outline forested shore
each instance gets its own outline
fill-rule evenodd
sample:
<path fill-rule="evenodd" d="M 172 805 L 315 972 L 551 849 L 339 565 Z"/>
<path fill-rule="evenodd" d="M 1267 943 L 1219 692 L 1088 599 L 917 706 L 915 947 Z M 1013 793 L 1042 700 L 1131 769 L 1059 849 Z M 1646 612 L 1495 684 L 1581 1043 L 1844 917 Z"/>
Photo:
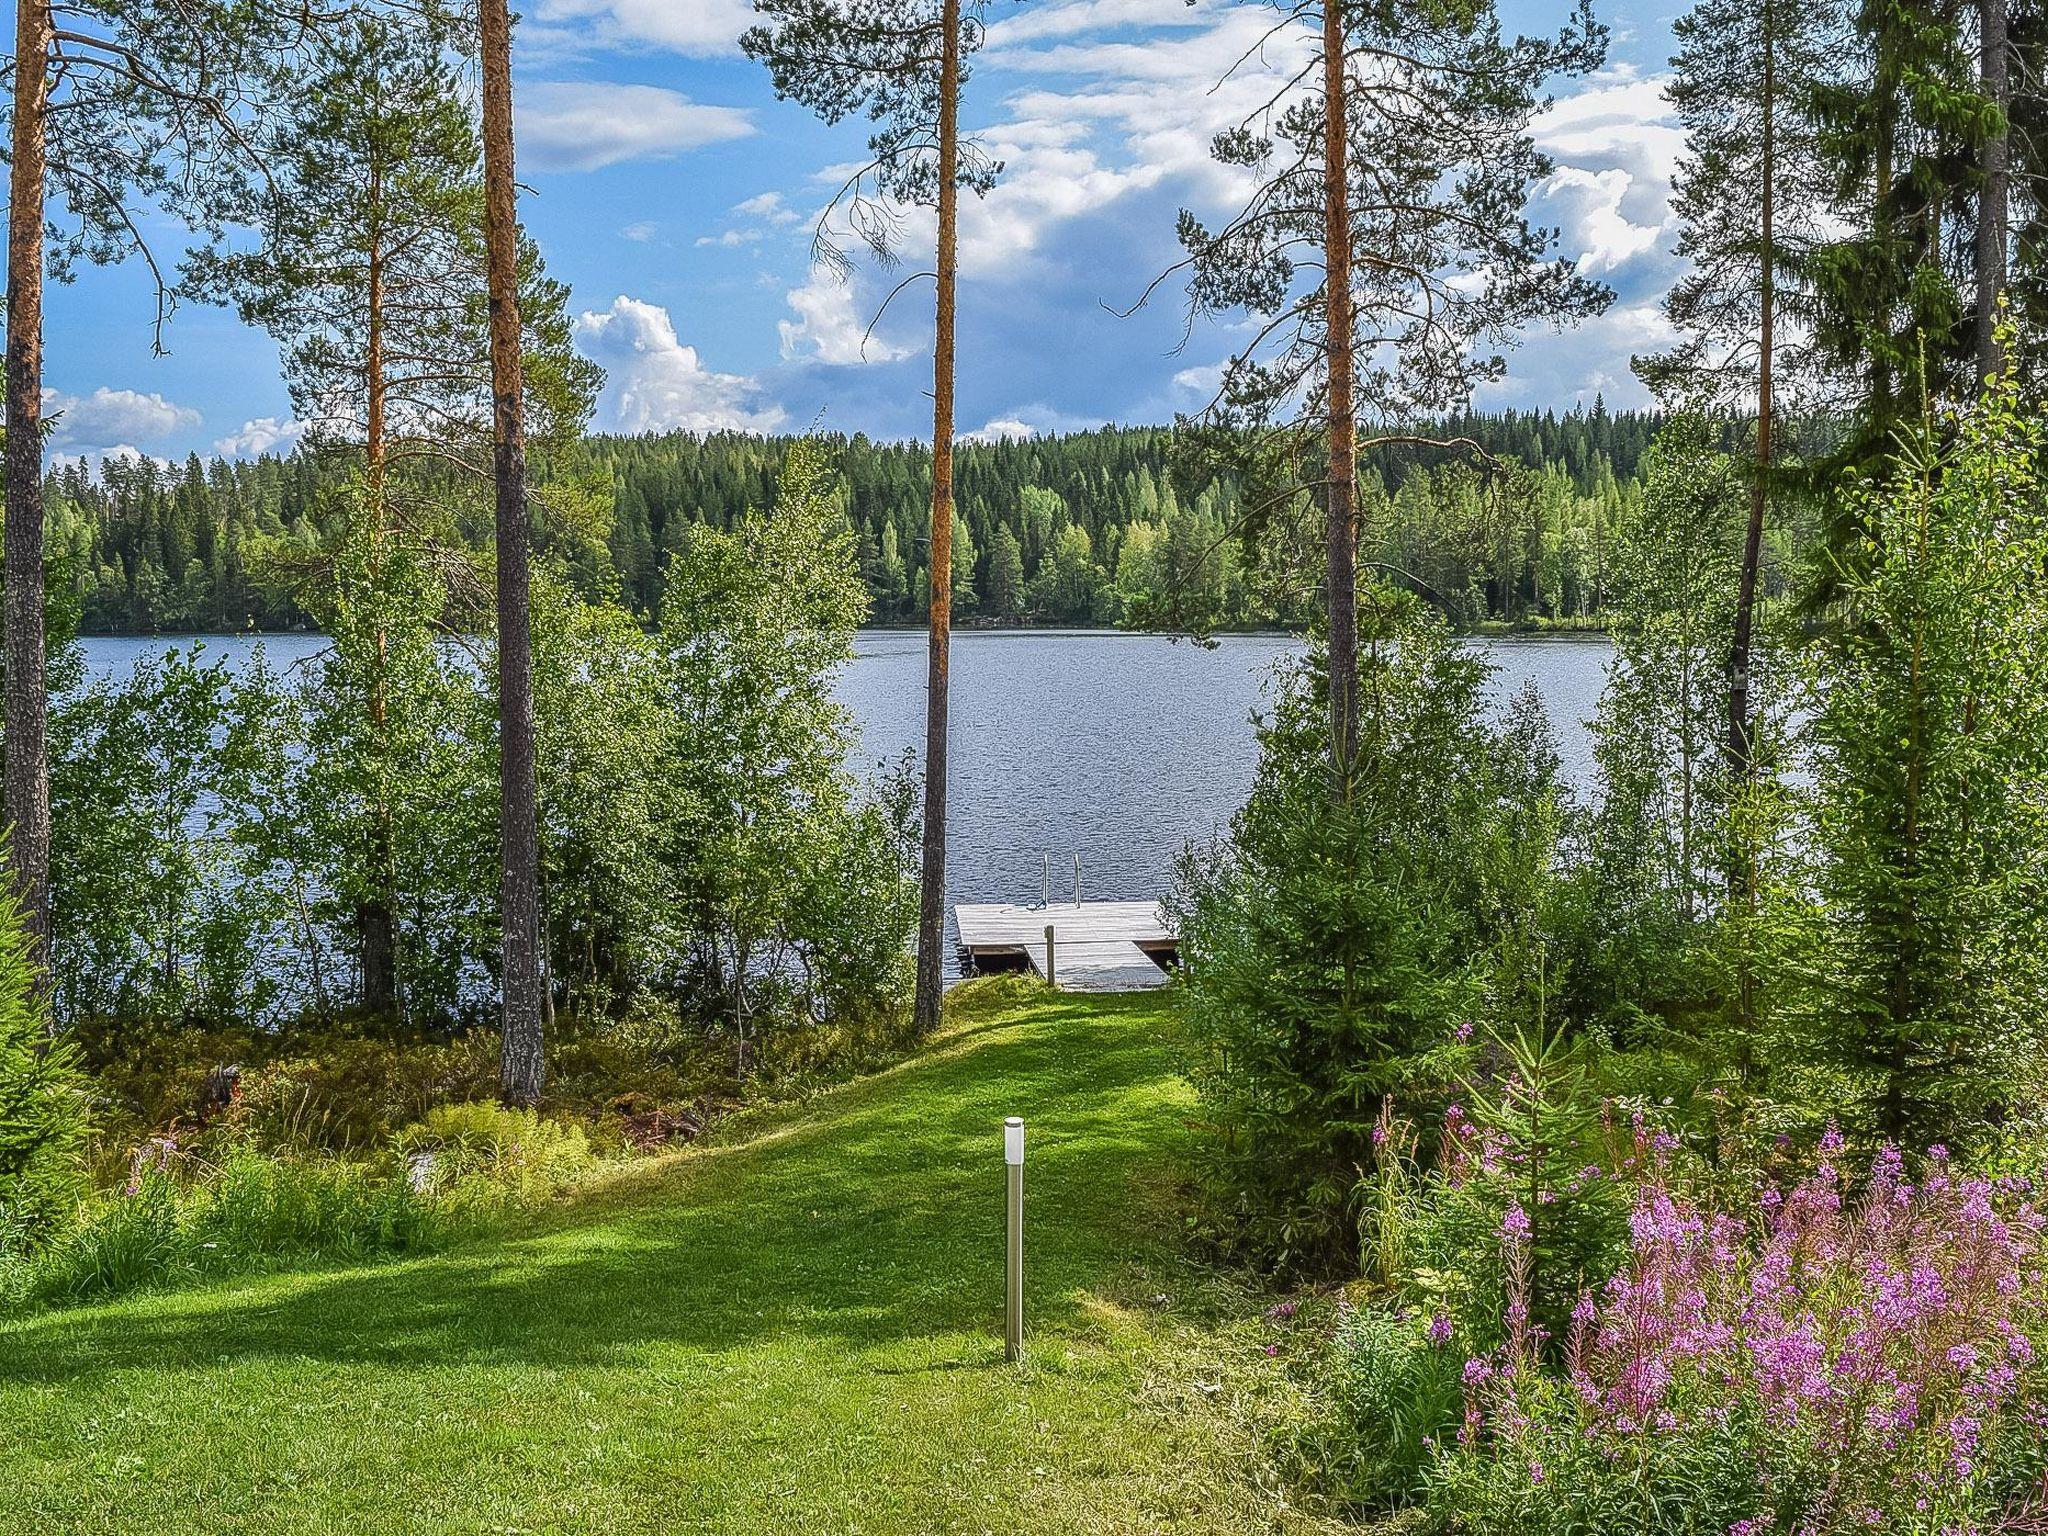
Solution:
<path fill-rule="evenodd" d="M 1212 629 L 1300 628 L 1313 604 L 1275 577 L 1280 537 L 1248 530 L 1238 476 L 1190 461 L 1167 427 L 1110 427 L 1067 435 L 961 445 L 953 558 L 954 611 L 962 625 L 1106 626 L 1185 612 Z M 1642 456 L 1664 420 L 1662 412 L 1609 412 L 1597 400 L 1592 409 L 1471 415 L 1452 420 L 1445 435 L 1472 439 L 1494 458 L 1387 448 L 1361 466 L 1361 494 L 1374 504 L 1372 557 L 1435 598 L 1458 627 L 1594 625 L 1612 603 L 1612 554 L 1640 509 Z M 75 595 L 79 632 L 95 636 L 317 629 L 302 579 L 333 536 L 351 461 L 309 449 L 245 460 L 187 458 L 181 465 L 130 456 L 61 466 L 47 478 L 55 577 Z M 543 532 L 587 596 L 615 600 L 645 622 L 659 614 L 671 565 L 692 526 L 727 531 L 774 500 L 790 438 L 683 434 L 587 437 L 556 455 L 547 474 L 611 509 L 605 526 L 591 532 L 563 522 Z M 850 436 L 818 439 L 833 473 L 829 500 L 853 537 L 873 626 L 921 626 L 928 599 L 929 447 Z M 488 547 L 490 528 L 478 520 L 455 530 L 470 549 Z M 1787 563 L 1799 530 L 1781 533 Z"/>

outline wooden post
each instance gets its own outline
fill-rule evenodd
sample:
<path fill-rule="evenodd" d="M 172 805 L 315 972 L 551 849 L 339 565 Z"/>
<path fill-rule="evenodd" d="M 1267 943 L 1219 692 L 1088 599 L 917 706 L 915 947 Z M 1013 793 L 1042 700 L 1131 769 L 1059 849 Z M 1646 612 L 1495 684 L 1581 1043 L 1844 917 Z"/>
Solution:
<path fill-rule="evenodd" d="M 1044 928 L 1044 975 L 1048 986 L 1056 986 L 1055 961 L 1055 932 L 1054 925 L 1048 923 Z"/>
<path fill-rule="evenodd" d="M 1023 1229 L 1024 1124 L 1021 1118 L 1013 1116 L 1006 1119 L 1004 1127 L 1004 1144 L 1007 1181 L 1007 1212 L 1005 1358 L 1008 1363 L 1021 1363 L 1023 1356 Z"/>

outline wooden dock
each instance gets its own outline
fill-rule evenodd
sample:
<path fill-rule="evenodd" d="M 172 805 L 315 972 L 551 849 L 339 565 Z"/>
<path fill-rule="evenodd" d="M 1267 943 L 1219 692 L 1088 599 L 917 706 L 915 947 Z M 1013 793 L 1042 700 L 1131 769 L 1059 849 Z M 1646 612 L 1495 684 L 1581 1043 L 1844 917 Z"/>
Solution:
<path fill-rule="evenodd" d="M 1054 984 L 1065 990 L 1091 992 L 1127 991 L 1162 986 L 1168 977 L 1159 961 L 1174 958 L 1178 939 L 1158 901 L 1051 903 L 1050 905 L 962 904 L 954 908 L 959 940 L 968 971 L 1029 968 L 1043 976 L 1046 962 L 1044 932 L 1048 925 L 1054 929 Z"/>

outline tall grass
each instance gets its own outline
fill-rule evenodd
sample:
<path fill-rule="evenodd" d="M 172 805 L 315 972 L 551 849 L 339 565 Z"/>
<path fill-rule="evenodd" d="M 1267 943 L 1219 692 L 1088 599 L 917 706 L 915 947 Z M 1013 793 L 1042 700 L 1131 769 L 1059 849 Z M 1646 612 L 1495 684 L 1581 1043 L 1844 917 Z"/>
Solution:
<path fill-rule="evenodd" d="M 34 1241 L 26 1228 L 0 1232 L 0 1304 L 16 1307 L 87 1302 L 147 1287 L 173 1286 L 205 1277 L 306 1263 L 345 1262 L 426 1251 L 484 1229 L 509 1208 L 540 1202 L 599 1165 L 581 1129 L 489 1104 L 448 1106 L 400 1133 L 386 1151 L 362 1161 L 316 1154 L 272 1155 L 245 1141 L 210 1155 L 186 1151 L 166 1137 L 140 1151 L 126 1185 L 86 1200 L 70 1221 Z"/>

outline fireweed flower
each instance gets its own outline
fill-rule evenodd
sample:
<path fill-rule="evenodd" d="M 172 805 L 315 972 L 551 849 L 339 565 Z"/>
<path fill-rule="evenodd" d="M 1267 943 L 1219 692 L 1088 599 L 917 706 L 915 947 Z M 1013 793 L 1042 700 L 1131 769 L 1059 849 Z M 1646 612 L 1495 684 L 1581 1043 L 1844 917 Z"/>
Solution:
<path fill-rule="evenodd" d="M 1465 1422 L 1444 1457 L 1486 1457 L 1507 1474 L 1557 1463 L 1544 1447 L 1564 1435 L 1596 1452 L 1594 1465 L 1636 1466 L 1664 1436 L 1735 1435 L 1770 1498 L 1796 1500 L 1784 1530 L 1841 1530 L 1843 1523 L 1926 1530 L 1930 1516 L 1961 1532 L 1987 1528 L 1990 1470 L 2012 1446 L 2037 1443 L 2048 1430 L 2048 1243 L 2030 1185 L 1965 1177 L 1937 1154 L 1916 1186 L 1895 1149 L 1880 1150 L 1862 1182 L 1843 1180 L 1841 1134 L 1831 1128 L 1812 1173 L 1786 1189 L 1760 1188 L 1746 1213 L 1713 1212 L 1668 1175 L 1638 1121 L 1648 1170 L 1630 1211 L 1627 1256 L 1609 1282 L 1581 1294 L 1565 1335 L 1558 1392 L 1529 1319 L 1529 1213 L 1512 1205 L 1499 1224 L 1507 1283 L 1502 1348 L 1464 1365 Z M 1731 1525 L 1730 1536 L 1757 1536 L 1780 1528 L 1768 1514 Z"/>

